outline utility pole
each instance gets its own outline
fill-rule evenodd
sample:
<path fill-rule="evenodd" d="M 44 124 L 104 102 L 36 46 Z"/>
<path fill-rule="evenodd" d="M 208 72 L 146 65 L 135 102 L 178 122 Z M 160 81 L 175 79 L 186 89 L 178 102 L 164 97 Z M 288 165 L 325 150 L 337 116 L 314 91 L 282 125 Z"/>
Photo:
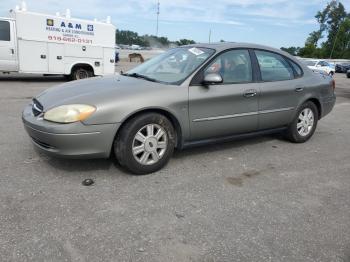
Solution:
<path fill-rule="evenodd" d="M 159 24 L 159 20 L 160 8 L 160 4 L 159 0 L 158 0 L 157 5 L 157 18 L 156 31 L 156 35 L 158 38 Z"/>
<path fill-rule="evenodd" d="M 341 28 L 343 21 L 342 19 L 339 24 L 339 27 L 336 34 L 335 39 L 333 43 L 333 45 L 330 56 L 330 59 L 332 59 L 333 54 L 336 44 L 339 32 Z M 335 0 L 335 1 L 338 7 L 339 4 L 339 1 L 337 0 Z"/>
<path fill-rule="evenodd" d="M 209 31 L 209 43 L 211 43 L 211 28 Z"/>
<path fill-rule="evenodd" d="M 338 29 L 338 31 L 335 38 L 331 52 L 330 57 L 331 60 L 332 58 L 333 54 L 337 40 L 338 35 L 339 31 Z"/>

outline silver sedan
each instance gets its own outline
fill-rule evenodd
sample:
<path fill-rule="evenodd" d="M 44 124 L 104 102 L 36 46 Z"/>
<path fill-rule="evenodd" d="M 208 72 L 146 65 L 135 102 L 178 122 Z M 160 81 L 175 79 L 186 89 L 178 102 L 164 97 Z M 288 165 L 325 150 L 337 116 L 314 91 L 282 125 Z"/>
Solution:
<path fill-rule="evenodd" d="M 23 116 L 24 125 L 34 145 L 39 149 L 54 156 L 73 158 L 109 158 L 112 152 L 123 167 L 136 174 L 144 174 L 154 172 L 162 168 L 169 160 L 175 148 L 182 149 L 189 146 L 270 132 L 283 132 L 290 141 L 299 143 L 307 141 L 314 133 L 319 120 L 331 111 L 335 103 L 334 80 L 330 77 L 314 73 L 293 57 L 279 50 L 259 45 L 234 43 L 193 45 L 172 49 L 121 75 L 71 82 L 46 90 L 33 99 L 31 104 L 24 109 Z"/>

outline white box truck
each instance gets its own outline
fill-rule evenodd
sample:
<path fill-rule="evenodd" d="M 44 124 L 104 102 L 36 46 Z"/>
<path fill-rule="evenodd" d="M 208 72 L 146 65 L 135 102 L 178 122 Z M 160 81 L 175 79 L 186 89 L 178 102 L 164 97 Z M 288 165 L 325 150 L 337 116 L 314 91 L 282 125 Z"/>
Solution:
<path fill-rule="evenodd" d="M 68 9 L 65 16 L 34 13 L 26 10 L 26 6 L 24 4 L 21 9 L 17 6 L 15 10 L 10 10 L 10 18 L 0 18 L 0 72 L 7 73 L 15 72 L 35 74 L 54 75 L 64 75 L 73 79 L 80 79 L 95 76 L 114 74 L 115 70 L 115 32 L 116 28 L 110 22 L 110 18 L 105 22 L 91 21 L 72 18 Z"/>

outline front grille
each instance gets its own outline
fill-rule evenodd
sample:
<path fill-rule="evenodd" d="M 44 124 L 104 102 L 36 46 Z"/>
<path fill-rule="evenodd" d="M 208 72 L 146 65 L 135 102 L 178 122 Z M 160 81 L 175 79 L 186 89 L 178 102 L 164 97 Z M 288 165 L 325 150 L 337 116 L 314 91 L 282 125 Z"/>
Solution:
<path fill-rule="evenodd" d="M 34 115 L 34 116 L 38 116 L 43 113 L 44 108 L 43 107 L 39 101 L 35 99 L 33 99 L 32 111 Z"/>

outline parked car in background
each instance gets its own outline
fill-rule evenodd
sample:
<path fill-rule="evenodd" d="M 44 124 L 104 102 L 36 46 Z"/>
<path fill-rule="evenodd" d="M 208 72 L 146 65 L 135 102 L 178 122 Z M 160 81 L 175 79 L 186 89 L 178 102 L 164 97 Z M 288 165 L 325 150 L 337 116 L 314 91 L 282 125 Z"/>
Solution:
<path fill-rule="evenodd" d="M 335 72 L 338 73 L 347 73 L 348 70 L 350 70 L 350 64 L 349 62 L 346 62 L 342 63 L 336 64 L 335 68 Z"/>
<path fill-rule="evenodd" d="M 335 81 L 329 76 L 314 73 L 306 66 L 289 54 L 273 48 L 253 44 L 223 43 L 221 44 L 199 44 L 172 49 L 149 60 L 124 74 L 69 83 L 51 88 L 36 96 L 23 112 L 23 123 L 33 143 L 38 149 L 54 156 L 73 158 L 108 158 L 113 150 L 119 163 L 128 170 L 136 174 L 145 174 L 154 172 L 162 168 L 169 160 L 174 150 L 210 142 L 225 141 L 232 138 L 277 132 L 283 132 L 291 142 L 302 143 L 310 139 L 316 130 L 317 122 L 331 111 L 335 103 Z"/>
<path fill-rule="evenodd" d="M 350 78 L 350 70 L 348 70 L 347 73 L 347 77 Z"/>
<path fill-rule="evenodd" d="M 328 75 L 329 75 L 333 76 L 335 72 L 335 66 L 326 61 L 322 60 L 303 60 L 303 61 L 312 71 L 316 72 L 320 72 L 325 73 Z"/>
<path fill-rule="evenodd" d="M 131 50 L 142 50 L 142 47 L 139 45 L 134 44 L 132 45 L 131 46 Z"/>

